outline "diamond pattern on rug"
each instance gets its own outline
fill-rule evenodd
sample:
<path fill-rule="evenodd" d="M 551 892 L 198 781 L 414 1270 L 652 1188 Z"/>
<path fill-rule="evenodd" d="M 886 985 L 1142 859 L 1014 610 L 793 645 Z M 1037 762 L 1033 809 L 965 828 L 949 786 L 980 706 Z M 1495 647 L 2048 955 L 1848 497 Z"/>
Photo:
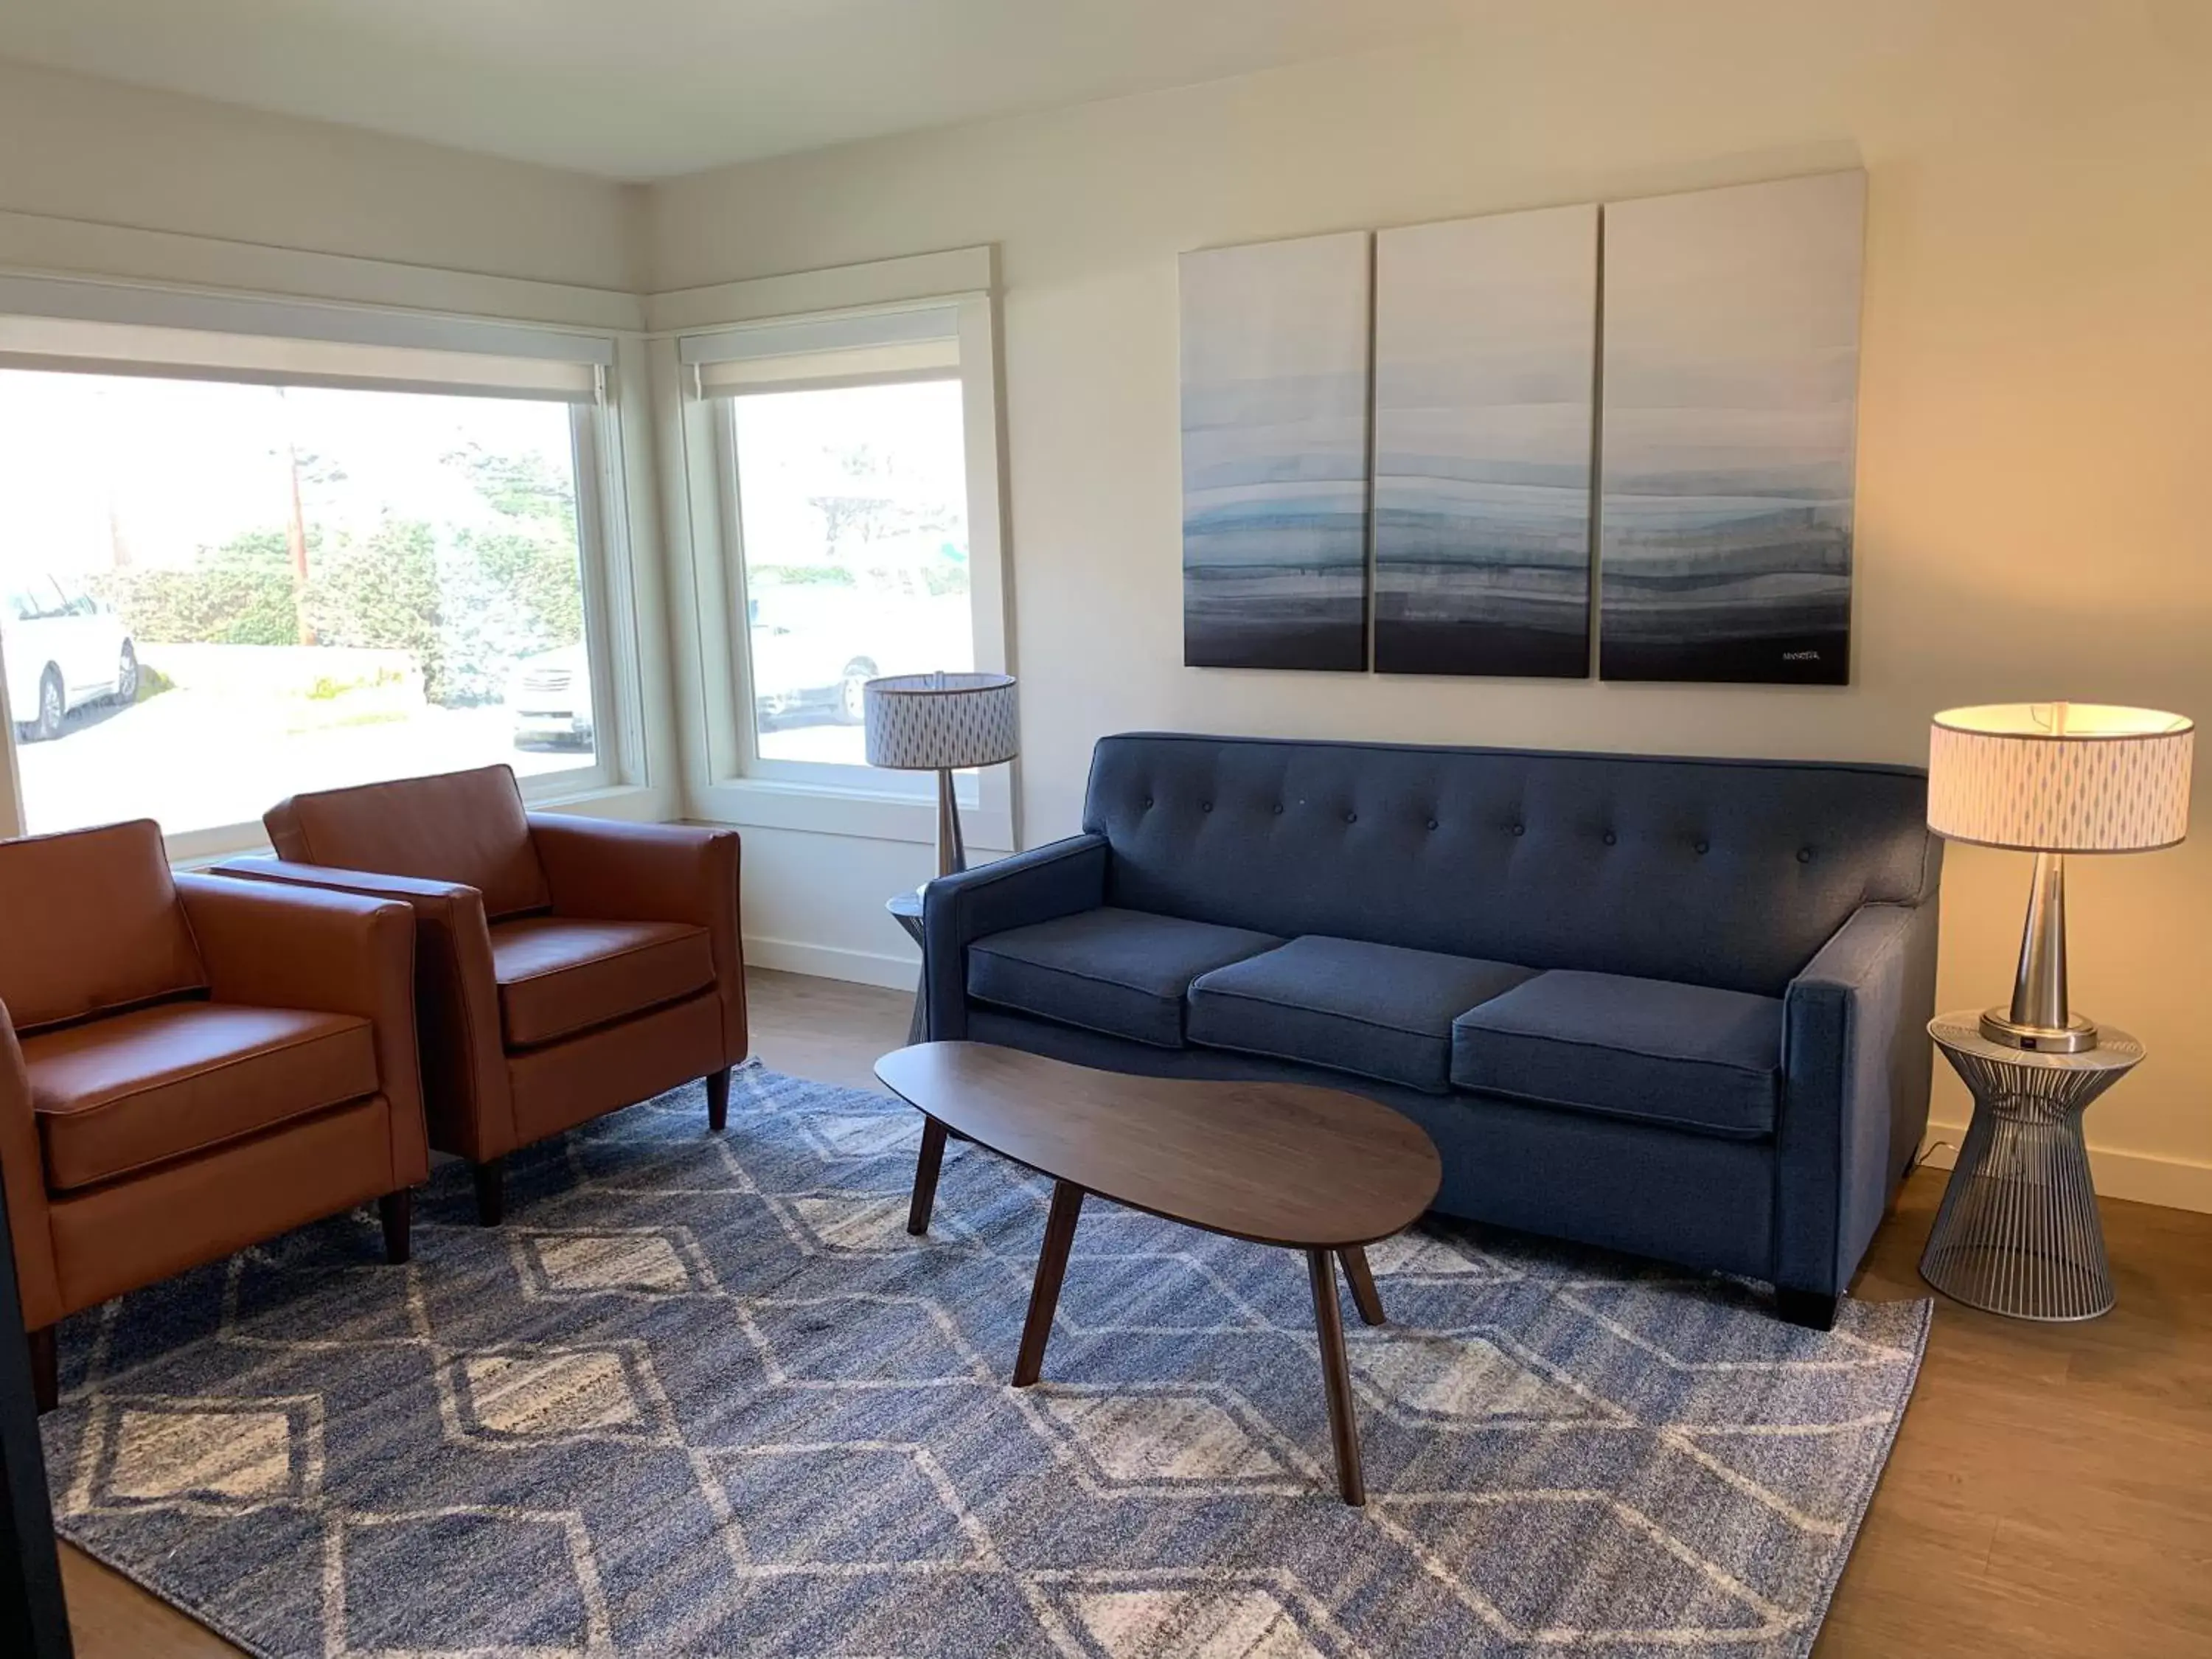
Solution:
<path fill-rule="evenodd" d="M 534 1348 L 509 1352 L 463 1354 L 450 1369 L 457 1383 L 457 1404 L 464 1431 L 505 1439 L 558 1439 L 591 1437 L 648 1437 L 655 1431 L 655 1413 L 633 1375 L 633 1361 L 614 1349 L 547 1351 Z"/>
<path fill-rule="evenodd" d="M 82 1466 L 69 1502 L 85 1509 L 173 1505 L 189 1509 L 248 1510 L 270 1503 L 312 1499 L 323 1474 L 319 1401 L 313 1398 L 222 1399 L 182 1395 L 173 1398 L 118 1396 L 102 1399 L 88 1414 Z"/>
<path fill-rule="evenodd" d="M 1517 1360 L 1484 1336 L 1413 1333 L 1401 1335 L 1349 1334 L 1348 1355 L 1354 1375 L 1389 1403 L 1415 1413 L 1454 1419 L 1513 1418 L 1561 1424 L 1598 1415 L 1583 1396 Z"/>
<path fill-rule="evenodd" d="M 618 1233 L 542 1234 L 525 1231 L 518 1237 L 526 1290 L 541 1296 L 580 1296 L 609 1294 L 678 1295 L 712 1289 L 710 1279 L 694 1269 L 675 1237 L 662 1231 L 639 1230 Z"/>
<path fill-rule="evenodd" d="M 465 1169 L 441 1168 L 419 1202 L 415 1262 L 382 1267 L 373 1213 L 337 1218 L 64 1322 L 62 1407 L 41 1423 L 62 1533 L 264 1659 L 469 1655 L 548 1659 L 1527 1659 L 1534 1653 L 1804 1659 L 1910 1395 L 1928 1328 L 1927 1304 L 1844 1304 L 1832 1334 L 1789 1328 L 1742 1285 L 1477 1228 L 1436 1226 L 1370 1249 L 1389 1325 L 1348 1325 L 1370 1504 L 1338 1503 L 1305 1267 L 1294 1253 L 1211 1236 L 1096 1200 L 1083 1216 L 1040 1386 L 1010 1388 L 1048 1185 L 972 1145 L 947 1159 L 929 1234 L 903 1231 L 916 1115 L 895 1101 L 747 1068 L 736 1078 L 727 1134 L 710 1136 L 696 1085 L 519 1157 L 504 1226 L 477 1226 Z"/>
<path fill-rule="evenodd" d="M 1120 1483 L 1200 1480 L 1216 1483 L 1284 1479 L 1291 1473 L 1256 1436 L 1212 1401 L 1196 1394 L 1092 1395 L 1054 1391 L 1041 1401 L 1046 1413 L 1067 1430 L 1073 1443 L 1108 1481 Z"/>
<path fill-rule="evenodd" d="M 199 1497 L 249 1501 L 289 1497 L 292 1486 L 290 1420 L 281 1412 L 236 1411 L 216 1412 L 127 1409 L 120 1414 L 103 1487 L 112 1499 L 126 1501 Z"/>
<path fill-rule="evenodd" d="M 1276 1597 L 1263 1589 L 1199 1590 L 1111 1590 L 1077 1596 L 1073 1603 L 1086 1631 L 1112 1659 L 1328 1659 L 1306 1637 L 1295 1619 Z"/>

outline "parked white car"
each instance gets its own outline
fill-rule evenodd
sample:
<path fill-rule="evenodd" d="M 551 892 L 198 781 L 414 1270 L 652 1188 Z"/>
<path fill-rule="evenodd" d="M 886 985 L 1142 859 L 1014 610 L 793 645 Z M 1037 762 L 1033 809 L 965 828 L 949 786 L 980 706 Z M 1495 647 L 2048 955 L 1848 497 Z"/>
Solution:
<path fill-rule="evenodd" d="M 514 743 L 518 749 L 552 748 L 590 750 L 594 743 L 593 708 L 586 647 L 580 644 L 525 657 L 518 663 L 508 681 L 506 701 L 514 723 Z"/>
<path fill-rule="evenodd" d="M 123 621 L 112 610 L 70 580 L 39 574 L 21 579 L 0 579 L 0 658 L 4 658 L 9 704 L 20 732 L 29 740 L 49 740 L 59 735 L 69 713 L 82 705 L 102 701 L 128 703 L 137 696 L 139 672 L 134 641 Z"/>
<path fill-rule="evenodd" d="M 769 587 L 750 602 L 751 662 L 757 716 L 764 723 L 811 710 L 844 725 L 862 723 L 866 681 L 878 676 L 922 672 L 964 661 L 970 654 L 969 600 L 964 594 L 933 596 L 908 572 L 870 572 L 857 589 L 839 586 Z"/>

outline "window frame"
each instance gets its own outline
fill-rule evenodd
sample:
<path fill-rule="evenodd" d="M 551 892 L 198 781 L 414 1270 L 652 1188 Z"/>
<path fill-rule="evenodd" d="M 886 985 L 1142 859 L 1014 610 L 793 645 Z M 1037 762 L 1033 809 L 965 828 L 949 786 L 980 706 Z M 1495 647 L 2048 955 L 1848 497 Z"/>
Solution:
<path fill-rule="evenodd" d="M 672 357 L 689 489 L 704 768 L 695 765 L 691 798 L 702 815 L 740 825 L 926 843 L 935 838 L 934 776 L 836 764 L 773 760 L 757 753 L 735 434 L 732 393 L 707 389 L 699 365 L 748 356 L 747 343 L 773 331 L 823 352 L 822 372 L 775 379 L 761 391 L 787 391 L 955 378 L 960 382 L 967 495 L 970 618 L 975 671 L 1012 672 L 1007 620 L 996 303 L 990 290 L 919 294 L 887 303 L 817 310 L 777 309 L 737 322 L 686 328 L 675 337 Z M 1010 851 L 1018 846 L 1018 761 L 955 778 L 970 846 Z M 957 366 L 920 374 L 895 368 L 842 374 L 832 361 L 837 350 L 891 347 L 915 338 L 917 313 L 950 312 Z"/>
<path fill-rule="evenodd" d="M 647 748 L 632 539 L 616 378 L 621 338 L 617 331 L 86 279 L 0 275 L 0 333 L 8 343 L 4 367 L 40 371 L 481 397 L 514 395 L 567 404 L 595 741 L 590 763 L 518 780 L 526 805 L 650 816 L 646 760 Z M 198 864 L 267 847 L 265 827 L 258 821 L 164 831 L 172 861 Z M 15 721 L 0 672 L 0 838 L 27 833 Z M 88 358 L 81 348 L 104 326 L 123 347 L 173 337 L 190 343 L 185 362 L 105 351 Z M 462 374 L 441 383 L 440 356 L 483 359 L 492 373 L 512 372 L 522 390 L 507 393 Z M 296 355 L 331 372 L 270 372 L 264 364 Z M 242 367 L 229 373 L 217 361 L 226 343 L 235 343 Z M 35 350 L 42 327 L 50 327 L 58 350 Z M 563 396 L 547 392 L 558 378 L 578 386 Z"/>

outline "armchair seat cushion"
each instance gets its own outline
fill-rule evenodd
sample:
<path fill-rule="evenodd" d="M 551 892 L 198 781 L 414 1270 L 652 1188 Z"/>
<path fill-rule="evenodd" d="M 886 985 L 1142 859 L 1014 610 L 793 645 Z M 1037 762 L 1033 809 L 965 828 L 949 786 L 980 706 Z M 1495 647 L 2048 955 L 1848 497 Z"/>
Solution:
<path fill-rule="evenodd" d="M 715 971 L 708 932 L 702 927 L 672 922 L 630 921 L 542 916 L 501 922 L 490 928 L 490 943 L 506 1048 L 534 1047 L 640 1013 L 714 987 Z"/>
<path fill-rule="evenodd" d="M 1052 1020 L 1171 1049 L 1183 1046 L 1185 994 L 1198 976 L 1282 944 L 1272 935 L 1140 911 L 1102 907 L 983 937 L 969 947 L 968 991 L 975 999 Z"/>
<path fill-rule="evenodd" d="M 1773 1133 L 1779 1090 L 1784 1006 L 1781 1000 L 1690 984 L 1579 971 L 1547 972 L 1463 1014 L 1454 1022 L 1451 1081 L 1463 1088 L 1613 1115 L 1710 1134 L 1756 1139 Z"/>
<path fill-rule="evenodd" d="M 1440 1094 L 1449 1093 L 1453 1022 L 1458 1015 L 1534 977 L 1534 970 L 1501 963 L 1324 936 L 1308 936 L 1200 976 L 1189 988 L 1188 1034 L 1190 1042 L 1305 1062 Z"/>
<path fill-rule="evenodd" d="M 329 1013 L 197 1001 L 164 1005 L 33 1036 L 21 1043 L 51 1190 L 87 1187 L 246 1137 L 335 1105 L 377 1094 L 380 1085 L 372 1024 L 363 1018 Z"/>

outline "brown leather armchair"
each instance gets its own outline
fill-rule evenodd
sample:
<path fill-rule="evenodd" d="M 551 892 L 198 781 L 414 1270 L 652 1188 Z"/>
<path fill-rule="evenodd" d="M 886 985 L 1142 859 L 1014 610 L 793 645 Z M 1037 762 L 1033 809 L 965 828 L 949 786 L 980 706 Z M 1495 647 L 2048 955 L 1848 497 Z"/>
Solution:
<path fill-rule="evenodd" d="M 264 816 L 277 857 L 227 862 L 221 873 L 405 900 L 418 919 L 417 999 L 423 1084 L 430 1143 L 474 1164 L 480 1218 L 490 1225 L 502 1214 L 501 1160 L 507 1153 L 703 1075 L 712 1131 L 726 1126 L 730 1069 L 749 1052 L 738 896 L 739 842 L 735 832 L 526 813 L 511 769 L 503 766 L 293 797 Z"/>
<path fill-rule="evenodd" d="M 275 890 L 170 872 L 159 826 L 146 822 L 0 843 L 0 1162 L 40 1408 L 56 1399 L 53 1325 L 64 1316 L 372 1199 L 380 1200 L 387 1258 L 407 1260 L 410 1187 L 427 1178 L 428 1158 L 413 1031 L 413 919 L 405 906 L 333 893 Z"/>

